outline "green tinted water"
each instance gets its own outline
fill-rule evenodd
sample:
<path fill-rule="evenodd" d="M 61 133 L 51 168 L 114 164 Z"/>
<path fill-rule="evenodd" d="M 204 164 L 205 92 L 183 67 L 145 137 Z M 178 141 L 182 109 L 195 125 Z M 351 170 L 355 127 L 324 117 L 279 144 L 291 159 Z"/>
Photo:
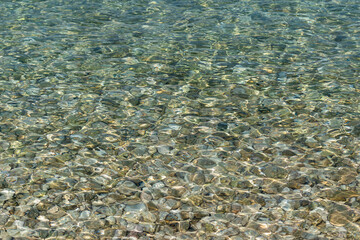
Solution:
<path fill-rule="evenodd" d="M 359 238 L 359 172 L 360 100 L 359 63 L 360 16 L 359 2 L 354 0 L 322 1 L 170 1 L 96 1 L 0 1 L 0 192 L 0 236 L 7 237 L 103 239 L 149 238 L 164 239 L 174 236 L 178 239 L 219 237 L 272 239 Z"/>

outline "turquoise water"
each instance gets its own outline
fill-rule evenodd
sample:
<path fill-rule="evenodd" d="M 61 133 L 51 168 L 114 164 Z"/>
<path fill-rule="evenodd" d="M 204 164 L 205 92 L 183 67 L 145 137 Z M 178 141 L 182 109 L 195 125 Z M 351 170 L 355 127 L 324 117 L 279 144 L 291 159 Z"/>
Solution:
<path fill-rule="evenodd" d="M 360 90 L 359 74 L 360 64 L 360 4 L 356 0 L 298 1 L 200 1 L 120 1 L 110 0 L 76 1 L 0 1 L 0 152 L 0 238 L 21 237 L 56 239 L 169 239 L 173 236 L 177 239 L 301 239 L 359 239 L 359 184 Z"/>

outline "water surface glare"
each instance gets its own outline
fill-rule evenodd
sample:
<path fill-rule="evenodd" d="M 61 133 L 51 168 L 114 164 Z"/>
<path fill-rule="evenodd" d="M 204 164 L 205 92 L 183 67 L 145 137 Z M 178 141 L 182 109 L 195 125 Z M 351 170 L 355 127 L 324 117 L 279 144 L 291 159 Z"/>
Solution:
<path fill-rule="evenodd" d="M 360 5 L 358 0 L 251 0 L 154 0 L 1 0 L 0 8 L 0 239 L 7 239 L 243 239 L 360 239 L 360 80 Z"/>

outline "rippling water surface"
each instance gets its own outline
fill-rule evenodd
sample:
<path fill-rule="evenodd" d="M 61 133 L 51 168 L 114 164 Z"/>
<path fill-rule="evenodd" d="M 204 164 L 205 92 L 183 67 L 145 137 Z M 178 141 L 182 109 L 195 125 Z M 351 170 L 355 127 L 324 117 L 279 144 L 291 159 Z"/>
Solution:
<path fill-rule="evenodd" d="M 27 0 L 11 1 L 2 0 L 0 7 L 0 238 L 5 239 L 17 238 L 38 239 L 344 239 L 360 239 L 360 201 L 360 80 L 360 3 L 355 0 L 300 1 L 266 0 L 244 1 L 222 0 L 161 0 L 157 1 L 127 0 Z"/>

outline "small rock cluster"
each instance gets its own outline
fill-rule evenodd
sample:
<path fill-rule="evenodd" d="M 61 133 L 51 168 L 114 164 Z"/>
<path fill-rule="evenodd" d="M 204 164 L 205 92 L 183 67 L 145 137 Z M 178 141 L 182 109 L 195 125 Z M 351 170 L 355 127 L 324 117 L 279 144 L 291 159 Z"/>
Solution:
<path fill-rule="evenodd" d="M 85 1 L 4 1 L 0 5 L 1 14 L 0 43 L 0 239 L 214 239 L 219 240 L 264 239 L 360 239 L 360 111 L 358 31 L 354 22 L 360 14 L 357 1 L 199 1 Z"/>

